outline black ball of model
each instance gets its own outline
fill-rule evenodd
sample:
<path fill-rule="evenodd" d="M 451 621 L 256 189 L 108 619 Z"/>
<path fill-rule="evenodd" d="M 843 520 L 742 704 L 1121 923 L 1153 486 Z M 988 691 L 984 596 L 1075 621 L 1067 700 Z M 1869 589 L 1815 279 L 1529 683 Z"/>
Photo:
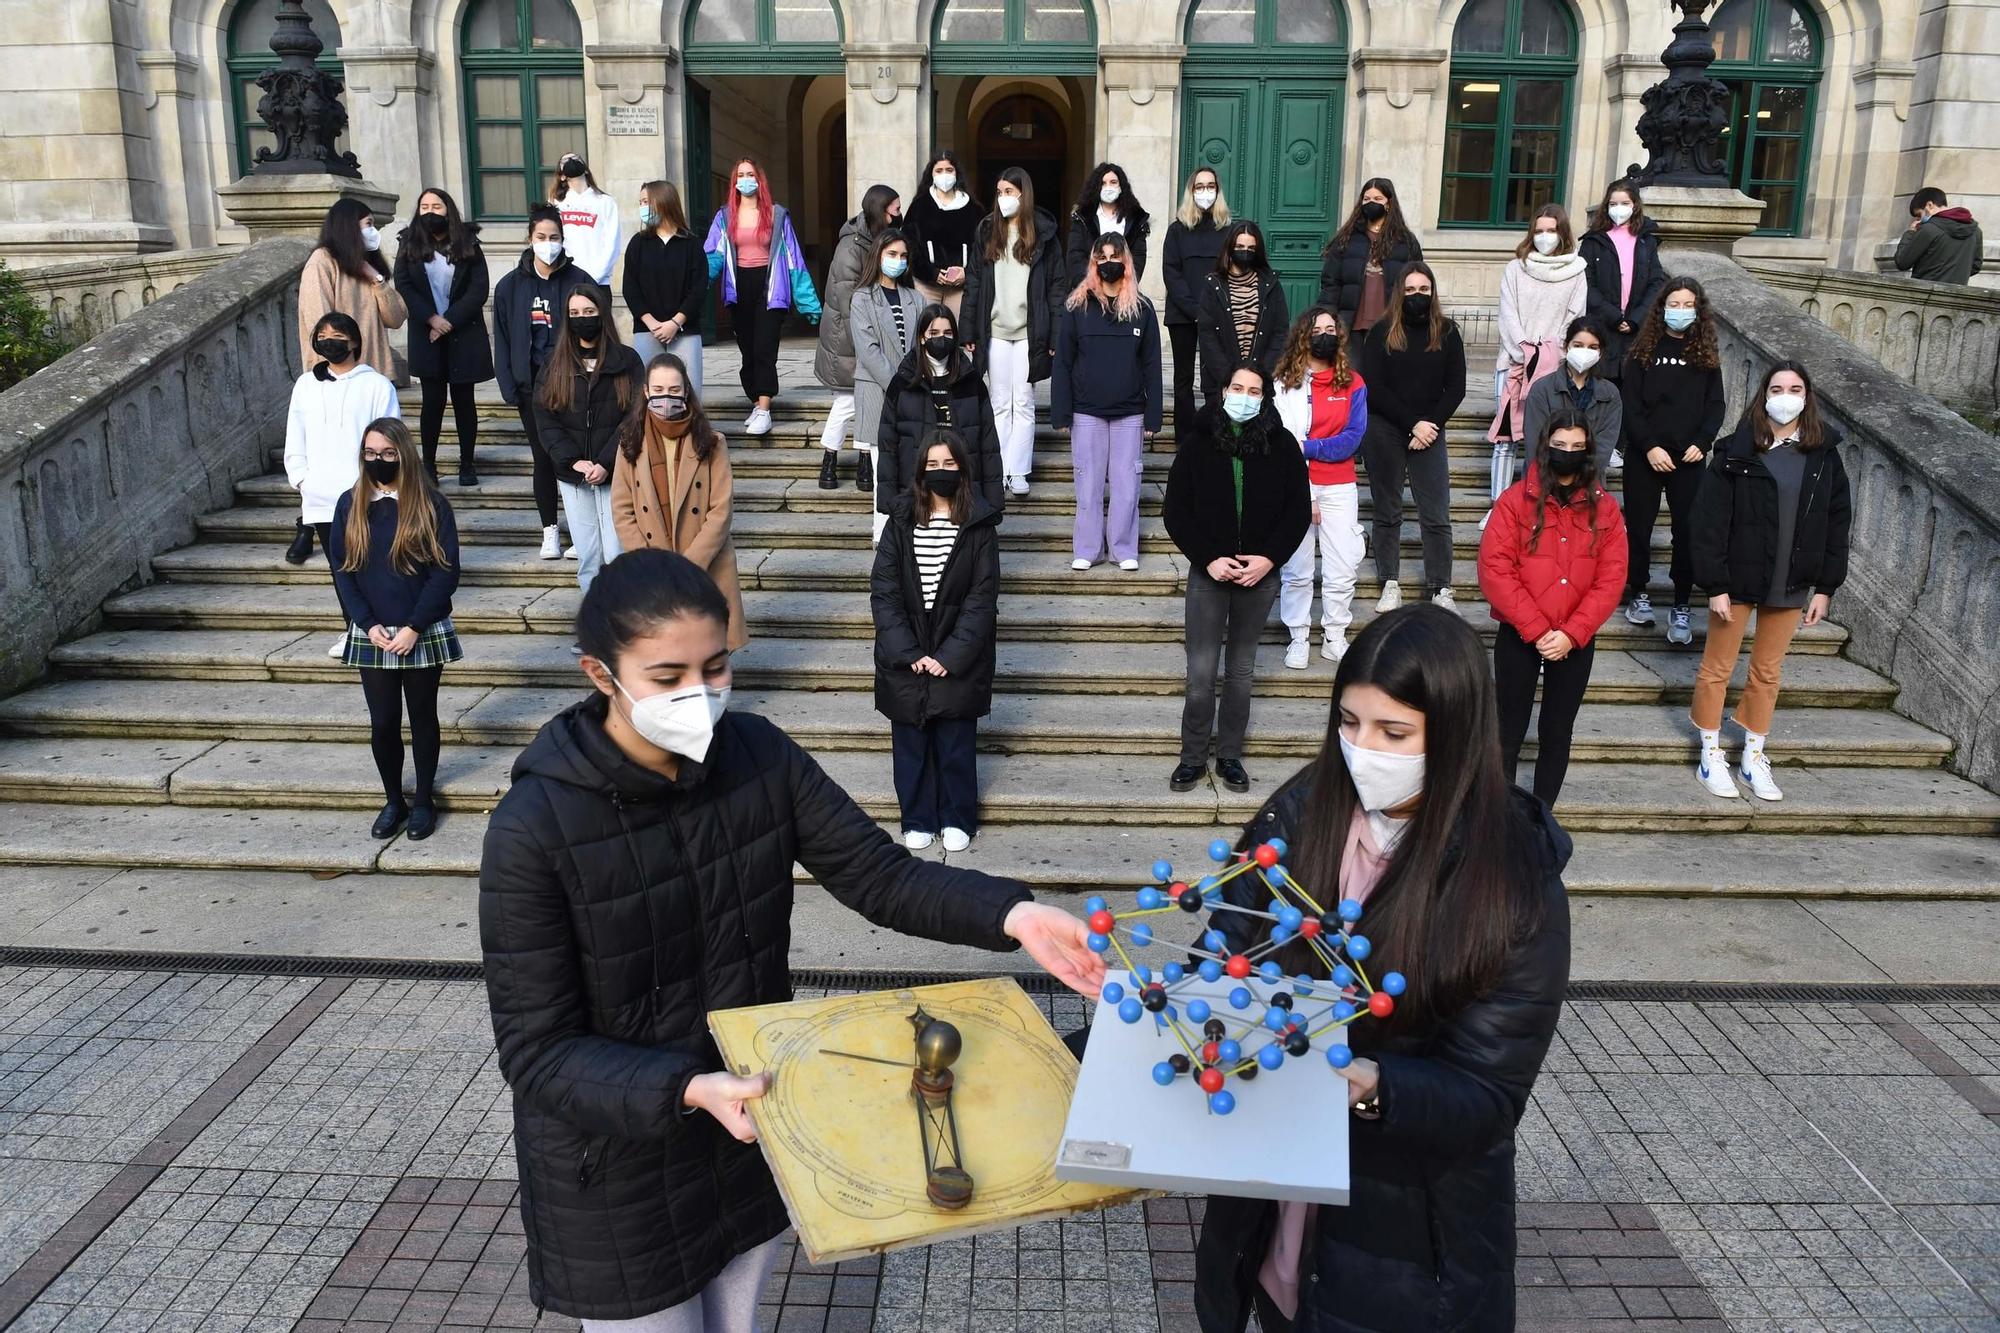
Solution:
<path fill-rule="evenodd" d="M 1141 1000 L 1146 1011 L 1161 1012 L 1167 1007 L 1168 997 L 1165 988 L 1157 983 L 1144 988 L 1141 994 Z"/>
<path fill-rule="evenodd" d="M 1189 913 L 1200 911 L 1204 904 L 1204 897 L 1198 889 L 1191 887 L 1184 890 L 1176 899 L 1176 905 L 1183 911 Z"/>
<path fill-rule="evenodd" d="M 1310 1038 L 1304 1031 L 1293 1031 L 1284 1039 L 1284 1048 L 1287 1054 L 1295 1057 L 1307 1054 L 1311 1048 Z"/>
<path fill-rule="evenodd" d="M 1169 1056 L 1168 1063 L 1176 1074 L 1181 1074 L 1189 1072 L 1191 1065 L 1189 1058 L 1185 1053 L 1177 1052 Z"/>
<path fill-rule="evenodd" d="M 1203 1029 L 1205 1037 L 1209 1040 L 1220 1041 L 1226 1036 L 1227 1030 L 1226 1025 L 1223 1020 L 1216 1018 L 1210 1018 L 1205 1024 Z"/>

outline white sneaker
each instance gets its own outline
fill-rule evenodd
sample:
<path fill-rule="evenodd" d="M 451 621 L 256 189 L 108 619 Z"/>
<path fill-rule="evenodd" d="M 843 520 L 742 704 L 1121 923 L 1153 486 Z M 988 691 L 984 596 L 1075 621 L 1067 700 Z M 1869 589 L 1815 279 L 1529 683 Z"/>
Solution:
<path fill-rule="evenodd" d="M 1288 669 L 1303 670 L 1308 666 L 1310 651 L 1309 638 L 1294 638 L 1288 644 L 1283 663 Z"/>
<path fill-rule="evenodd" d="M 1381 612 L 1388 612 L 1399 608 L 1402 604 L 1402 594 L 1398 580 L 1390 579 L 1385 582 L 1381 593 L 1376 603 L 1376 611 Z"/>
<path fill-rule="evenodd" d="M 903 836 L 903 841 L 905 848 L 913 852 L 928 849 L 934 842 L 934 835 L 926 832 L 908 831 Z"/>
<path fill-rule="evenodd" d="M 344 634 L 329 647 L 327 654 L 329 658 L 339 659 L 344 656 L 349 640 L 349 636 Z"/>
<path fill-rule="evenodd" d="M 1445 587 L 1438 590 L 1432 595 L 1431 600 L 1434 605 L 1450 609 L 1455 606 L 1455 595 L 1453 589 L 1449 587 Z"/>
<path fill-rule="evenodd" d="M 562 557 L 563 549 L 558 529 L 555 525 L 544 526 L 539 558 L 546 560 L 554 560 Z"/>
<path fill-rule="evenodd" d="M 1740 767 L 1741 777 L 1751 788 L 1755 796 L 1767 802 L 1778 802 L 1783 800 L 1783 793 L 1774 781 L 1768 756 L 1760 752 L 1754 756 L 1745 756 Z"/>
<path fill-rule="evenodd" d="M 944 850 L 949 853 L 963 852 L 969 848 L 972 836 L 963 830 L 951 826 L 942 830 L 941 837 Z"/>
<path fill-rule="evenodd" d="M 579 559 L 578 550 L 574 545 L 564 548 L 563 554 L 563 558 L 574 561 Z"/>
<path fill-rule="evenodd" d="M 1081 558 L 1077 558 L 1072 560 L 1071 567 L 1073 571 L 1088 571 L 1092 566 L 1092 561 Z"/>
<path fill-rule="evenodd" d="M 1348 644 L 1344 634 L 1338 636 L 1328 635 L 1322 644 L 1321 655 L 1323 659 L 1338 664 L 1343 658 L 1348 648 Z"/>
<path fill-rule="evenodd" d="M 1007 488 L 1010 493 L 1016 496 L 1027 496 L 1030 492 L 1029 482 L 1025 476 L 1014 476 L 1007 479 Z"/>
<path fill-rule="evenodd" d="M 744 422 L 745 433 L 752 435 L 763 435 L 771 432 L 773 421 L 770 409 L 758 407 L 753 409 Z"/>
<path fill-rule="evenodd" d="M 1614 448 L 1609 457 L 1607 471 L 1616 470 L 1622 470 L 1623 464 L 1623 457 L 1621 449 Z"/>
<path fill-rule="evenodd" d="M 1128 559 L 1119 561 L 1119 567 L 1122 571 L 1129 572 L 1135 572 L 1139 570 L 1140 566 L 1140 562 L 1136 559 Z"/>
<path fill-rule="evenodd" d="M 1705 751 L 1697 767 L 1697 777 L 1711 795 L 1724 798 L 1740 798 L 1740 793 L 1729 772 L 1729 765 L 1720 748 L 1712 751 Z"/>

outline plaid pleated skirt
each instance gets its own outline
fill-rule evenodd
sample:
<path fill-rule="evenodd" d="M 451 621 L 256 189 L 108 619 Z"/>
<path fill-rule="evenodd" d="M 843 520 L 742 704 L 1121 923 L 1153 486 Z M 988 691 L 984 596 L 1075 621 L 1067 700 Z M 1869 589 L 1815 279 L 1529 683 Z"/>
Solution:
<path fill-rule="evenodd" d="M 418 669 L 442 666 L 462 659 L 463 651 L 451 619 L 447 616 L 424 630 L 410 653 L 403 657 L 377 648 L 361 627 L 350 625 L 348 643 L 341 660 L 347 666 L 368 669 Z"/>

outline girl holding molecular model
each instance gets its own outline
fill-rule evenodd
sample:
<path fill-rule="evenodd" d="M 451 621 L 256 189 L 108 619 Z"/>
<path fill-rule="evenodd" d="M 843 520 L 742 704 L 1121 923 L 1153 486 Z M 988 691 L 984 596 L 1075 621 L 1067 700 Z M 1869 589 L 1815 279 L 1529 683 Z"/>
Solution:
<path fill-rule="evenodd" d="M 1318 758 L 1281 787 L 1245 831 L 1244 848 L 1277 842 L 1312 902 L 1334 906 L 1372 941 L 1372 967 L 1407 973 L 1407 990 L 1387 1014 L 1350 1030 L 1352 1044 L 1326 1046 L 1326 1059 L 1347 1078 L 1352 1206 L 1335 1208 L 1222 1197 L 1210 1198 L 1198 1246 L 1195 1300 L 1202 1329 L 1241 1331 L 1254 1308 L 1264 1333 L 1331 1328 L 1506 1330 L 1514 1328 L 1514 1134 L 1556 1027 L 1569 972 L 1569 918 L 1561 874 L 1572 844 L 1539 803 L 1512 788 L 1501 770 L 1493 678 L 1477 635 L 1449 609 L 1420 604 L 1382 615 L 1358 636 L 1336 670 L 1328 735 Z M 1217 911 L 1211 919 L 1232 956 L 1256 947 L 1263 922 L 1240 911 Z M 1288 973 L 1328 977 L 1324 948 L 1301 934 L 1274 955 Z M 1223 890 L 1237 906 L 1264 907 L 1255 876 L 1237 876 Z M 1311 1147 L 1313 1106 L 1300 1121 L 1301 1150 Z"/>

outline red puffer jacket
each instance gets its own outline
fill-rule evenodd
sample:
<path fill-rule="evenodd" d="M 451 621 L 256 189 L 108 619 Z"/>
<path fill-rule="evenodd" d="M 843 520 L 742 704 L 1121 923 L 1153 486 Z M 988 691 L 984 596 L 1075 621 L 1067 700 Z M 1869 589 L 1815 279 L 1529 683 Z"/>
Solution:
<path fill-rule="evenodd" d="M 1506 490 L 1495 505 L 1482 538 L 1478 562 L 1480 586 L 1495 619 L 1507 623 L 1530 645 L 1552 629 L 1562 630 L 1578 648 L 1586 645 L 1619 605 L 1628 563 L 1624 521 L 1617 502 L 1601 488 L 1594 488 L 1596 535 L 1591 534 L 1591 511 L 1580 502 L 1563 506 L 1540 495 L 1537 476 L 1532 475 Z M 1543 529 L 1533 549 L 1529 549 L 1538 507 L 1547 506 Z"/>

